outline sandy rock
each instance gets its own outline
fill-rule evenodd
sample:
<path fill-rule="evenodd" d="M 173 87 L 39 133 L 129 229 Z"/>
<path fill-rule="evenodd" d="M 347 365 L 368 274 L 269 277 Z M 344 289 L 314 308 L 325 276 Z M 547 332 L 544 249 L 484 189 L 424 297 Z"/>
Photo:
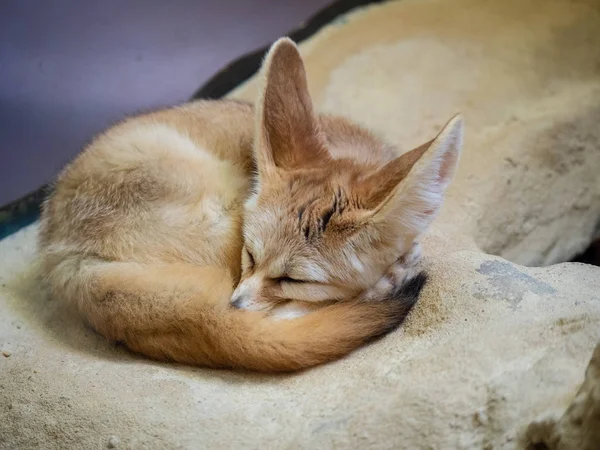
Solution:
<path fill-rule="evenodd" d="M 107 446 L 107 448 L 113 449 L 118 447 L 120 443 L 120 439 L 116 436 L 111 436 L 108 441 Z"/>
<path fill-rule="evenodd" d="M 453 251 L 425 262 L 432 281 L 425 287 L 421 302 L 402 330 L 339 361 L 304 373 L 283 377 L 213 371 L 148 361 L 106 343 L 40 290 L 30 263 L 34 250 L 29 246 L 37 229 L 33 226 L 0 243 L 0 252 L 11 257 L 13 271 L 2 274 L 7 286 L 0 304 L 0 341 L 10 343 L 14 355 L 0 360 L 0 406 L 0 432 L 6 448 L 105 448 L 111 435 L 120 437 L 119 448 L 214 448 L 227 443 L 230 448 L 277 448 L 518 448 L 528 424 L 554 405 L 568 405 L 600 334 L 600 268 L 576 264 L 563 264 L 545 268 L 527 268 L 475 251 Z M 17 319 L 23 324 L 19 330 L 12 324 Z"/>
<path fill-rule="evenodd" d="M 600 343 L 596 348 L 585 374 L 585 381 L 568 408 L 561 417 L 552 413 L 546 414 L 532 422 L 527 431 L 528 438 L 531 444 L 544 444 L 550 450 L 594 450 L 600 448 Z"/>

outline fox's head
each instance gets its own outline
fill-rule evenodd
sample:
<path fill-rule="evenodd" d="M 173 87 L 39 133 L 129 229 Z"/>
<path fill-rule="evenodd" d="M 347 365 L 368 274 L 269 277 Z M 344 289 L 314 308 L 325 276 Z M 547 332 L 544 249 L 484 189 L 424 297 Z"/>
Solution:
<path fill-rule="evenodd" d="M 247 309 L 260 309 L 274 301 L 295 300 L 312 302 L 350 299 L 375 283 L 395 260 L 407 252 L 432 221 L 441 206 L 444 193 L 456 169 L 462 138 L 462 122 L 460 117 L 453 118 L 436 138 L 397 158 L 384 161 L 380 141 L 359 128 L 344 121 L 331 119 L 321 120 L 314 113 L 302 60 L 295 44 L 288 39 L 280 39 L 271 48 L 263 65 L 264 86 L 256 107 L 255 157 L 257 173 L 255 194 L 246 202 L 242 278 L 232 297 L 234 306 Z M 365 152 L 365 141 L 377 155 L 370 164 L 368 155 L 356 158 L 333 158 L 331 151 L 334 144 L 338 155 Z M 349 148 L 339 151 L 340 143 Z"/>

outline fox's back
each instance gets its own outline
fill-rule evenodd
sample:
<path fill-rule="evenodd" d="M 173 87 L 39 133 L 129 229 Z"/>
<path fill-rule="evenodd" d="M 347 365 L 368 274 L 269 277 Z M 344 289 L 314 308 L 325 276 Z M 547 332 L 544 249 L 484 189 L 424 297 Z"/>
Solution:
<path fill-rule="evenodd" d="M 76 253 L 96 256 L 107 260 L 168 263 L 181 262 L 197 265 L 214 265 L 228 269 L 236 279 L 239 274 L 242 243 L 242 222 L 243 204 L 250 192 L 253 167 L 252 151 L 254 128 L 253 105 L 226 99 L 222 101 L 201 101 L 128 119 L 95 138 L 87 148 L 61 174 L 43 213 L 40 240 L 42 248 L 60 258 L 60 254 Z M 324 116 L 320 120 L 332 157 L 353 159 L 365 163 L 378 165 L 393 158 L 396 154 L 371 133 L 341 118 Z"/>
<path fill-rule="evenodd" d="M 241 249 L 241 217 L 244 200 L 248 192 L 252 162 L 253 114 L 251 105 L 232 101 L 199 102 L 128 119 L 95 138 L 91 143 L 61 174 L 44 209 L 40 239 L 41 247 L 51 253 L 82 253 L 106 259 L 145 262 L 185 262 L 200 265 L 216 265 L 239 270 L 239 257 Z"/>

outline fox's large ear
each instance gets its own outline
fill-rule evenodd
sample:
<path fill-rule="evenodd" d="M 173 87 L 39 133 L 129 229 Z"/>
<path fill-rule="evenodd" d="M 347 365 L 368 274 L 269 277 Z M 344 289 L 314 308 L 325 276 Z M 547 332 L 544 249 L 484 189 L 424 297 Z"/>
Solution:
<path fill-rule="evenodd" d="M 359 192 L 364 205 L 369 211 L 370 221 L 375 224 L 388 225 L 396 229 L 401 228 L 407 237 L 416 237 L 426 230 L 442 205 L 443 196 L 456 170 L 462 145 L 463 123 L 461 116 L 457 115 L 450 120 L 439 134 L 434 139 L 391 161 L 382 168 L 362 181 L 359 186 Z"/>
<path fill-rule="evenodd" d="M 256 120 L 255 155 L 260 174 L 274 167 L 286 170 L 317 166 L 330 159 L 312 104 L 308 89 L 304 66 L 299 52 L 294 42 L 287 38 L 281 38 L 273 44 L 264 60 L 262 68 L 263 78 L 263 89 L 256 106 Z"/>

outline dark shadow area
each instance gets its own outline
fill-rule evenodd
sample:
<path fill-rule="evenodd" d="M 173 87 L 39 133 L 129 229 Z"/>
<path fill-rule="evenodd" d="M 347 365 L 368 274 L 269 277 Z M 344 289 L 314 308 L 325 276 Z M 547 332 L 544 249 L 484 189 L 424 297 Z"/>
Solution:
<path fill-rule="evenodd" d="M 589 246 L 587 250 L 573 258 L 572 262 L 577 262 L 594 265 L 596 266 L 600 266 L 600 239 L 597 239 Z"/>

